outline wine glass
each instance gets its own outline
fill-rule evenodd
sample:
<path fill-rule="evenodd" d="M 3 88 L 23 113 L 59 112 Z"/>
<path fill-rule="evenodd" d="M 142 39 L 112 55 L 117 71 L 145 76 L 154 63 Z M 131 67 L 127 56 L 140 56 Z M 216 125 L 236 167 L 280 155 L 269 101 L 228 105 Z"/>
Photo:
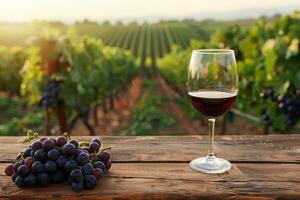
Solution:
<path fill-rule="evenodd" d="M 217 158 L 214 153 L 214 134 L 215 118 L 225 113 L 233 104 L 236 98 L 238 91 L 238 76 L 234 51 L 225 49 L 203 49 L 199 50 L 193 50 L 188 71 L 188 79 L 187 83 L 188 91 L 193 107 L 208 118 L 209 136 L 209 150 L 207 156 L 198 158 L 191 161 L 190 165 L 193 170 L 211 174 L 223 173 L 231 169 L 231 165 L 229 161 L 221 158 Z"/>

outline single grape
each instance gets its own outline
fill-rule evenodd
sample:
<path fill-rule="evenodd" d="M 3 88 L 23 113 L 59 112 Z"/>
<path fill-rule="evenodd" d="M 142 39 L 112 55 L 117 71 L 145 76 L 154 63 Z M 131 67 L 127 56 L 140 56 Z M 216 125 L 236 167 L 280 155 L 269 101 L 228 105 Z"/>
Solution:
<path fill-rule="evenodd" d="M 29 174 L 29 170 L 28 166 L 24 165 L 20 165 L 22 166 L 19 166 L 18 171 L 17 170 L 18 175 L 24 177 L 28 174 Z"/>
<path fill-rule="evenodd" d="M 63 181 L 65 180 L 65 176 L 62 170 L 60 170 L 56 171 L 56 172 L 52 174 L 52 179 L 54 183 L 64 182 Z"/>
<path fill-rule="evenodd" d="M 92 174 L 92 175 L 96 177 L 96 178 L 98 181 L 101 177 L 102 175 L 103 177 L 104 173 L 102 169 L 98 168 L 94 168 Z"/>
<path fill-rule="evenodd" d="M 78 163 L 79 164 L 83 166 L 84 164 L 88 163 L 89 159 L 89 155 L 87 153 L 83 152 L 82 152 L 77 156 L 76 160 Z"/>
<path fill-rule="evenodd" d="M 93 142 L 95 142 L 99 144 L 100 148 L 101 147 L 101 143 L 100 139 L 96 138 L 94 138 L 90 141 Z"/>
<path fill-rule="evenodd" d="M 108 160 L 108 161 L 104 163 L 107 171 L 111 168 L 111 160 Z"/>
<path fill-rule="evenodd" d="M 30 170 L 32 166 L 32 165 L 35 161 L 35 158 L 33 157 L 27 157 L 25 160 L 25 165 L 27 165 Z"/>
<path fill-rule="evenodd" d="M 90 142 L 89 148 L 89 152 L 94 153 L 98 152 L 100 148 L 100 145 L 98 143 L 94 142 L 92 142 L 91 144 Z"/>
<path fill-rule="evenodd" d="M 68 160 L 65 164 L 64 168 L 66 172 L 69 172 L 73 170 L 73 169 L 77 169 L 78 167 L 78 165 L 76 161 L 72 160 Z"/>
<path fill-rule="evenodd" d="M 91 154 L 89 147 L 85 147 L 84 149 L 83 147 L 83 151 L 84 151 L 89 154 L 90 152 Z"/>
<path fill-rule="evenodd" d="M 79 142 L 75 139 L 73 139 L 68 142 L 72 144 L 77 148 L 78 148 L 79 144 Z"/>
<path fill-rule="evenodd" d="M 49 172 L 55 172 L 57 169 L 58 168 L 56 162 L 52 161 L 47 161 L 45 165 L 46 170 Z"/>
<path fill-rule="evenodd" d="M 86 163 L 83 167 L 82 169 L 84 174 L 87 175 L 91 175 L 93 172 L 93 165 L 90 163 Z"/>
<path fill-rule="evenodd" d="M 29 175 L 24 178 L 24 185 L 27 186 L 32 186 L 36 185 L 37 179 L 36 181 L 36 176 L 34 174 L 30 173 Z"/>
<path fill-rule="evenodd" d="M 45 171 L 45 168 L 43 163 L 39 161 L 35 161 L 32 165 L 31 171 L 34 173 L 40 173 Z"/>
<path fill-rule="evenodd" d="M 36 141 L 32 143 L 31 146 L 32 150 L 35 151 L 42 148 L 42 142 L 40 141 Z"/>
<path fill-rule="evenodd" d="M 40 173 L 37 178 L 39 184 L 42 185 L 48 185 L 46 184 L 50 183 L 50 178 L 48 174 L 44 172 L 42 173 Z"/>
<path fill-rule="evenodd" d="M 55 142 L 53 140 L 49 139 L 48 139 L 42 142 L 42 149 L 47 150 L 53 149 L 55 146 Z"/>
<path fill-rule="evenodd" d="M 101 161 L 96 161 L 98 162 L 94 162 L 94 166 L 93 164 L 94 168 L 98 168 L 102 170 L 104 173 L 106 171 L 106 167 L 104 163 Z"/>
<path fill-rule="evenodd" d="M 56 147 L 56 139 L 52 138 L 49 139 L 52 140 L 54 143 Z"/>
<path fill-rule="evenodd" d="M 54 161 L 58 159 L 60 155 L 60 152 L 56 149 L 50 149 L 52 150 L 48 151 L 47 155 L 49 161 L 50 160 Z"/>
<path fill-rule="evenodd" d="M 70 174 L 71 183 L 72 182 L 77 182 L 77 183 L 82 181 L 83 177 L 83 175 L 80 169 L 73 169 Z"/>
<path fill-rule="evenodd" d="M 14 165 L 12 164 L 10 164 L 6 166 L 5 170 L 5 174 L 8 176 L 12 176 L 14 172 Z"/>
<path fill-rule="evenodd" d="M 61 147 L 65 145 L 67 142 L 67 141 L 66 137 L 62 136 L 60 136 L 56 138 L 56 145 L 57 147 Z"/>
<path fill-rule="evenodd" d="M 71 186 L 73 191 L 75 192 L 79 192 L 83 190 L 84 188 L 84 184 L 81 180 L 81 182 L 72 182 L 72 185 Z"/>
<path fill-rule="evenodd" d="M 34 158 L 40 161 L 46 161 L 47 159 L 47 152 L 42 149 L 38 149 L 34 154 Z"/>
<path fill-rule="evenodd" d="M 30 156 L 31 156 L 31 154 L 32 148 L 27 148 L 24 152 L 23 157 L 26 158 Z"/>
<path fill-rule="evenodd" d="M 84 179 L 85 187 L 88 189 L 92 189 L 96 187 L 97 183 L 96 177 L 95 177 L 92 175 L 86 175 L 85 177 L 84 175 Z"/>
<path fill-rule="evenodd" d="M 63 148 L 62 153 L 67 156 L 73 155 L 76 151 L 76 147 L 72 144 L 70 143 L 68 143 L 64 145 Z"/>
<path fill-rule="evenodd" d="M 15 180 L 16 185 L 19 187 L 24 187 L 24 180 L 21 176 L 17 176 Z"/>
<path fill-rule="evenodd" d="M 109 153 L 110 152 L 104 151 L 100 153 L 100 161 L 104 162 L 103 163 L 107 162 L 110 158 L 111 157 Z"/>

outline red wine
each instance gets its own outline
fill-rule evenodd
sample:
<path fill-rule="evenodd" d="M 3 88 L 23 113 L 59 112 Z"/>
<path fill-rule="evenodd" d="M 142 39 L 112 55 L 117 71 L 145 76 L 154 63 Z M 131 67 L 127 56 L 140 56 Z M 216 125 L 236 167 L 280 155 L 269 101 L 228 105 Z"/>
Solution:
<path fill-rule="evenodd" d="M 192 104 L 195 109 L 201 112 L 204 116 L 209 117 L 217 117 L 221 115 L 231 108 L 236 98 L 236 93 L 225 92 L 221 91 L 203 91 L 199 90 L 201 91 L 192 91 L 188 93 L 191 98 Z"/>

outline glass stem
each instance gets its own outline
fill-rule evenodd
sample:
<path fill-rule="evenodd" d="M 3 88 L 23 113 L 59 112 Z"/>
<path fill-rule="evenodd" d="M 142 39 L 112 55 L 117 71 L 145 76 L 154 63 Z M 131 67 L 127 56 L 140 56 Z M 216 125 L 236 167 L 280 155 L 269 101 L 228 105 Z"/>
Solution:
<path fill-rule="evenodd" d="M 208 156 L 214 156 L 214 133 L 215 119 L 208 119 L 209 135 L 209 145 Z"/>

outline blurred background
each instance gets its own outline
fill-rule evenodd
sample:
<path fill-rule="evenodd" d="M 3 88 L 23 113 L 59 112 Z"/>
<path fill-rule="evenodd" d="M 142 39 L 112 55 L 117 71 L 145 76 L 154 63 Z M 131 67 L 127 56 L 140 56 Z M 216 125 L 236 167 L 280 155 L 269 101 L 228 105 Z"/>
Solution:
<path fill-rule="evenodd" d="M 43 134 L 55 135 L 68 131 L 75 135 L 172 135 L 207 134 L 207 121 L 193 109 L 186 94 L 185 84 L 189 60 L 193 49 L 210 48 L 225 48 L 234 49 L 236 54 L 240 81 L 240 88 L 235 107 L 218 120 L 216 134 L 251 134 L 300 133 L 300 56 L 299 52 L 300 28 L 300 0 L 248 0 L 247 2 L 239 0 L 215 0 L 207 1 L 185 0 L 108 0 L 90 0 L 86 1 L 74 0 L 0 0 L 0 135 L 23 135 L 28 128 Z"/>

